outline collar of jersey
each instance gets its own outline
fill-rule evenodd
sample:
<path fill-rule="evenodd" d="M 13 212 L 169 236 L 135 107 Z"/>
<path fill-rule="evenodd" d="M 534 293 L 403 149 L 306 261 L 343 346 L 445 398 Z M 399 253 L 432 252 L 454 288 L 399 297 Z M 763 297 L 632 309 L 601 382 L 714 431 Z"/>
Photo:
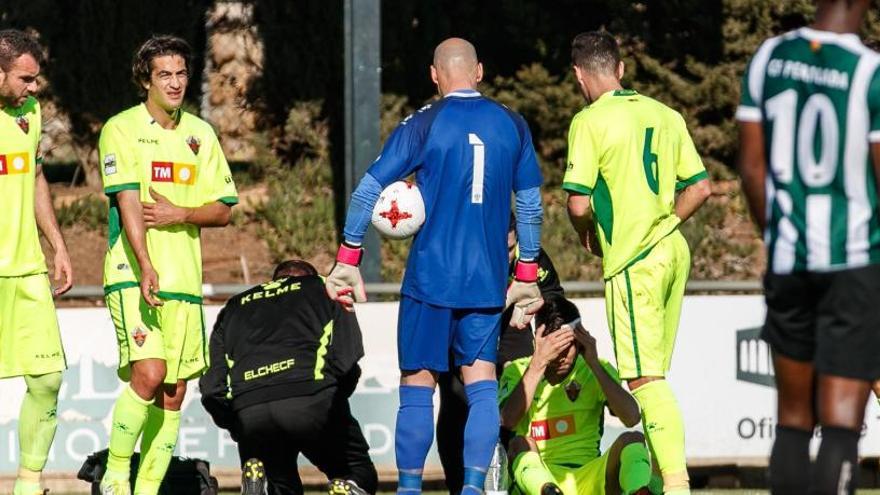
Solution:
<path fill-rule="evenodd" d="M 478 97 L 482 95 L 478 91 L 471 89 L 463 89 L 461 90 L 457 90 L 446 94 L 443 98 L 452 97 L 463 97 L 465 98 Z"/>
<path fill-rule="evenodd" d="M 853 33 L 838 33 L 816 29 L 808 27 L 803 27 L 798 29 L 798 33 L 803 37 L 810 40 L 814 40 L 822 42 L 836 42 L 842 39 L 847 39 L 851 41 L 855 41 L 861 43 L 861 40 L 857 34 Z"/>
<path fill-rule="evenodd" d="M 146 103 L 142 101 L 139 105 L 140 111 L 142 112 L 145 123 L 149 126 L 151 126 L 155 124 L 157 129 L 168 132 L 173 132 L 180 128 L 182 124 L 186 112 L 181 110 L 181 116 L 176 127 L 173 129 L 166 129 L 160 126 L 151 115 L 146 107 Z"/>
<path fill-rule="evenodd" d="M 637 91 L 630 89 L 621 89 L 619 90 L 612 90 L 602 94 L 599 98 L 594 101 L 590 106 L 594 106 L 602 102 L 609 100 L 613 97 L 618 96 L 631 96 L 638 95 Z"/>

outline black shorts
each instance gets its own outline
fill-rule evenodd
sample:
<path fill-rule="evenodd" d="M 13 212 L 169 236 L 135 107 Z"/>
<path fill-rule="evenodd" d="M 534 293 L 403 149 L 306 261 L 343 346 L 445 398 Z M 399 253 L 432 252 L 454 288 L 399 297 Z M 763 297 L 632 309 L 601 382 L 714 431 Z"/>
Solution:
<path fill-rule="evenodd" d="M 330 479 L 339 478 L 351 480 L 370 493 L 375 492 L 378 482 L 377 473 L 368 453 L 369 447 L 356 420 L 351 414 L 346 391 L 336 387 L 330 387 L 310 396 L 295 397 L 262 403 L 247 407 L 237 412 L 236 425 L 240 458 L 243 464 L 249 458 L 255 457 L 263 461 L 269 483 L 269 495 L 303 495 L 303 487 L 298 472 L 298 455 L 301 453 Z"/>
<path fill-rule="evenodd" d="M 840 271 L 816 273 L 806 272 L 783 275 L 768 273 L 764 280 L 767 314 L 762 337 L 776 353 L 794 360 L 814 362 L 817 373 L 873 381 L 880 378 L 880 265 L 871 265 L 864 267 Z"/>

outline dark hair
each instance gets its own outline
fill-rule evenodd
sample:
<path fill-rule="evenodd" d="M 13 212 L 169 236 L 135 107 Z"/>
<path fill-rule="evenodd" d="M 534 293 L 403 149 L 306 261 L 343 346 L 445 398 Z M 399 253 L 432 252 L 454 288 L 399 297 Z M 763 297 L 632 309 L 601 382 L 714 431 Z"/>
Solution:
<path fill-rule="evenodd" d="M 30 54 L 38 63 L 42 63 L 43 59 L 43 50 L 37 39 L 21 30 L 13 29 L 0 30 L 0 68 L 5 71 L 10 70 L 14 62 L 23 54 Z"/>
<path fill-rule="evenodd" d="M 536 315 L 535 320 L 536 326 L 545 325 L 545 335 L 548 335 L 558 330 L 564 325 L 572 322 L 580 318 L 580 314 L 575 304 L 569 300 L 563 297 L 553 297 L 545 299 L 544 304 Z"/>
<path fill-rule="evenodd" d="M 143 84 L 151 80 L 152 62 L 154 58 L 169 55 L 178 55 L 184 59 L 187 70 L 191 70 L 192 60 L 192 50 L 190 46 L 184 39 L 170 35 L 154 35 L 143 43 L 135 53 L 132 63 L 132 81 L 137 87 L 141 96 L 146 95 Z"/>
<path fill-rule="evenodd" d="M 288 276 L 296 277 L 309 276 L 317 276 L 318 272 L 316 268 L 305 260 L 286 260 L 277 265 L 273 273 L 273 279 L 276 279 Z"/>
<path fill-rule="evenodd" d="M 592 31 L 578 34 L 572 42 L 572 63 L 583 70 L 595 74 L 615 74 L 621 60 L 618 43 L 614 37 L 606 31 Z"/>

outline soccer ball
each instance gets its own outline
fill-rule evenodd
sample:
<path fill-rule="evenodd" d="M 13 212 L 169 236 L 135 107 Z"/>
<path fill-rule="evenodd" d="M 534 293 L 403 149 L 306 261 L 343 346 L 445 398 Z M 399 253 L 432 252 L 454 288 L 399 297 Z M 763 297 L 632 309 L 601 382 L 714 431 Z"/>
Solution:
<path fill-rule="evenodd" d="M 425 209 L 423 199 L 417 186 L 413 183 L 402 181 L 398 181 L 391 184 L 383 190 L 372 212 L 372 224 L 383 237 L 394 239 L 404 239 L 410 237 L 416 233 L 424 222 L 425 218 Z"/>

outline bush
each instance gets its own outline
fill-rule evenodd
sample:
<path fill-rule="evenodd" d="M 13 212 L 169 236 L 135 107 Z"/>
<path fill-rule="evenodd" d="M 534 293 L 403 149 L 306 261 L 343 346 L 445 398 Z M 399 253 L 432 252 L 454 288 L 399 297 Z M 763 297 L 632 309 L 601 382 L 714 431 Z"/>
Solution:
<path fill-rule="evenodd" d="M 77 225 L 83 226 L 92 230 L 98 230 L 102 229 L 107 225 L 108 219 L 108 206 L 106 201 L 102 197 L 92 194 L 88 194 L 56 208 L 56 215 L 58 222 L 61 227 L 71 227 Z"/>

